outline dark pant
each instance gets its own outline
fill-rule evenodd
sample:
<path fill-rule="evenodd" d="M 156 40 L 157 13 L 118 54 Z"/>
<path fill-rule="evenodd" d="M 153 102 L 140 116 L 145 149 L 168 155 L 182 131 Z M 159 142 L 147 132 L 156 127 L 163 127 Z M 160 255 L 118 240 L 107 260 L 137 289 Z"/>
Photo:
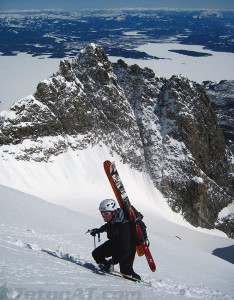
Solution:
<path fill-rule="evenodd" d="M 118 257 L 118 249 L 113 249 L 110 240 L 107 241 L 95 249 L 93 250 L 92 254 L 95 261 L 99 264 L 105 262 L 106 258 L 111 257 L 114 259 L 116 258 L 114 257 Z M 120 267 L 120 272 L 126 275 L 134 275 L 135 273 L 133 270 L 133 264 L 135 257 L 136 250 L 132 246 L 132 248 L 128 257 L 123 260 L 119 263 Z"/>

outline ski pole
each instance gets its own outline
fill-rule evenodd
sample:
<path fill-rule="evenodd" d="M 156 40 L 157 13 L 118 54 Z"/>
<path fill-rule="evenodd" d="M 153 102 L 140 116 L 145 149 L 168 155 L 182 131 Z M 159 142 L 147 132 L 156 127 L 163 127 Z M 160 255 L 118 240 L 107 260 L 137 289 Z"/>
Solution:
<path fill-rule="evenodd" d="M 96 247 L 96 235 L 94 235 L 94 250 Z M 101 240 L 100 237 L 100 233 L 98 233 L 98 242 L 102 241 Z M 86 233 L 86 234 L 91 232 L 90 228 Z"/>
<path fill-rule="evenodd" d="M 96 236 L 94 236 L 94 250 L 96 247 Z"/>

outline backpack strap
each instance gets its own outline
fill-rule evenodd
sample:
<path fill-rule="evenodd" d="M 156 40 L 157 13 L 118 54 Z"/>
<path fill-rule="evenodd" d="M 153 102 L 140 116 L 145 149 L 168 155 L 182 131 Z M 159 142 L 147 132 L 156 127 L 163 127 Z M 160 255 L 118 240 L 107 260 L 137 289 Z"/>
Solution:
<path fill-rule="evenodd" d="M 129 222 L 130 222 L 130 220 L 124 219 L 122 223 L 123 224 Z"/>

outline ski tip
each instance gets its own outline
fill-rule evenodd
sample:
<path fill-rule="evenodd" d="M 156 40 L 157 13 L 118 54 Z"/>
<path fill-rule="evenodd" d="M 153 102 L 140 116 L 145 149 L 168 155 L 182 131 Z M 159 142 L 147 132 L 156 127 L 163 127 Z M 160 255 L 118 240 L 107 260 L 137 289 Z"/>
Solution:
<path fill-rule="evenodd" d="M 106 172 L 110 169 L 111 165 L 111 162 L 108 160 L 106 160 L 103 164 L 104 168 Z"/>
<path fill-rule="evenodd" d="M 151 271 L 154 272 L 156 271 L 156 266 L 152 267 L 151 266 Z"/>
<path fill-rule="evenodd" d="M 111 166 L 112 168 L 115 164 L 115 162 L 112 162 L 108 160 L 106 160 L 105 162 L 104 160 L 103 166 L 104 164 L 104 168 L 106 171 L 111 169 Z"/>

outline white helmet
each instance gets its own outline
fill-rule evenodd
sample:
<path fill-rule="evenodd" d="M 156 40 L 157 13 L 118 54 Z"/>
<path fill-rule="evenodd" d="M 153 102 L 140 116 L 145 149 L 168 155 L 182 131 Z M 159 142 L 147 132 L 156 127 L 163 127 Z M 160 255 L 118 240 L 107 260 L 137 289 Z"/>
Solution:
<path fill-rule="evenodd" d="M 107 199 L 103 200 L 100 204 L 99 209 L 101 212 L 110 211 L 115 211 L 117 209 L 117 205 L 115 201 L 115 200 L 110 199 Z"/>

